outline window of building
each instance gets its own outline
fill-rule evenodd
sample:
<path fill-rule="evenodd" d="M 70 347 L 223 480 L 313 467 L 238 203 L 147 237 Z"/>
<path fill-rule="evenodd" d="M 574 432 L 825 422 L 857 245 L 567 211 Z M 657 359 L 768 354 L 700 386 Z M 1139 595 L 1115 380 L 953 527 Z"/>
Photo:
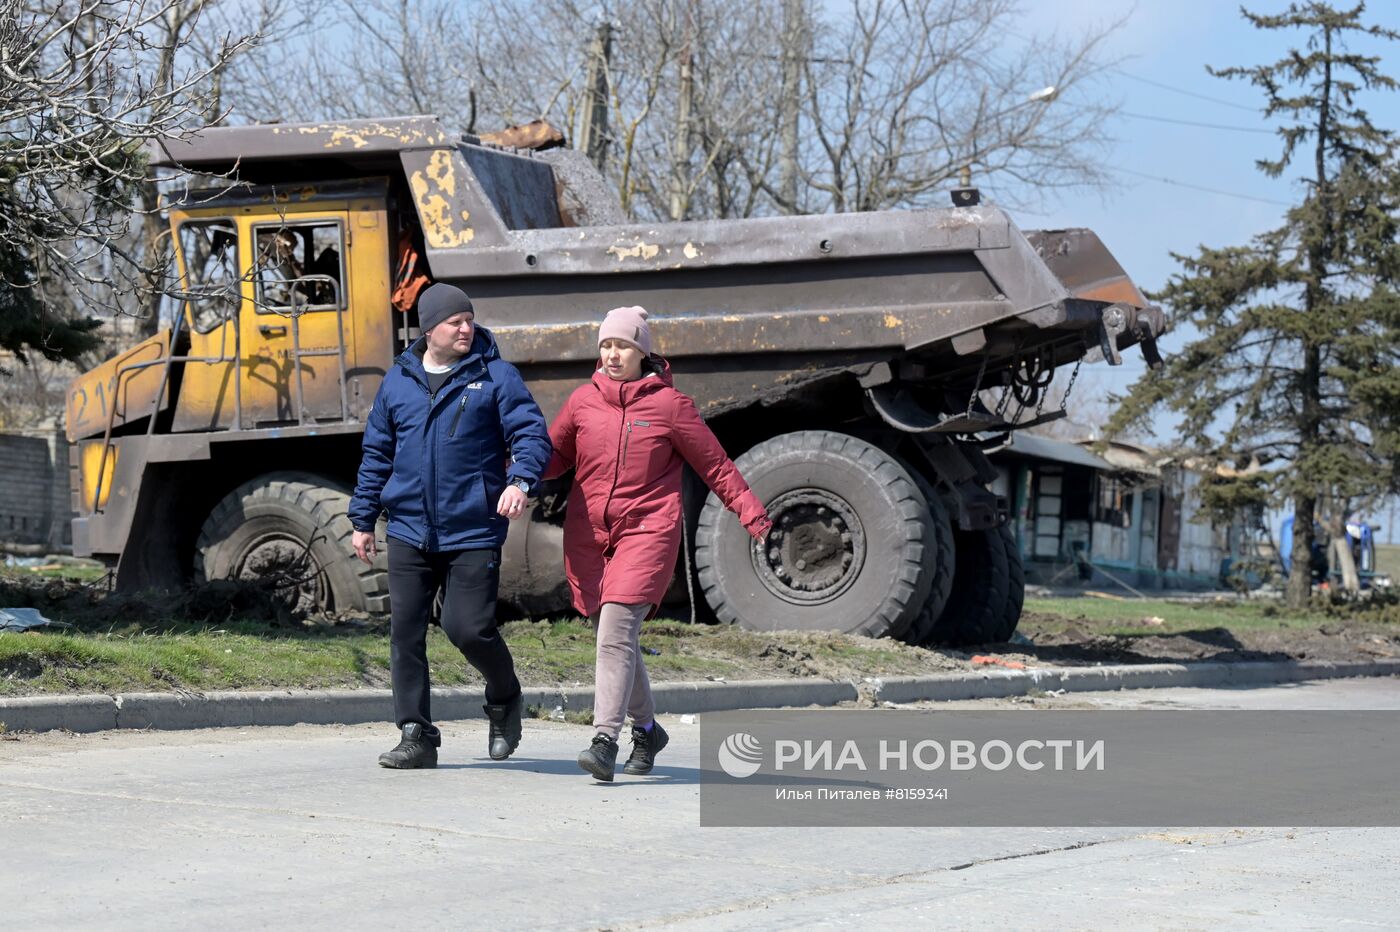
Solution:
<path fill-rule="evenodd" d="M 255 309 L 261 314 L 337 310 L 344 309 L 343 230 L 340 222 L 331 220 L 303 223 L 282 223 L 255 227 L 256 258 L 255 263 Z"/>
<path fill-rule="evenodd" d="M 1055 465 L 1044 465 L 1037 471 L 1036 478 L 1032 555 L 1037 558 L 1054 559 L 1059 555 L 1061 548 L 1061 529 L 1063 478 L 1062 467 Z"/>
<path fill-rule="evenodd" d="M 1102 474 L 1096 476 L 1097 488 L 1094 521 L 1112 526 L 1127 528 L 1131 526 L 1132 504 L 1133 494 L 1127 485 L 1116 477 Z"/>
<path fill-rule="evenodd" d="M 185 300 L 189 309 L 191 326 L 199 333 L 208 333 L 237 314 L 240 297 L 237 251 L 238 235 L 233 221 L 226 219 L 185 221 L 179 228 L 179 240 L 187 279 Z"/>

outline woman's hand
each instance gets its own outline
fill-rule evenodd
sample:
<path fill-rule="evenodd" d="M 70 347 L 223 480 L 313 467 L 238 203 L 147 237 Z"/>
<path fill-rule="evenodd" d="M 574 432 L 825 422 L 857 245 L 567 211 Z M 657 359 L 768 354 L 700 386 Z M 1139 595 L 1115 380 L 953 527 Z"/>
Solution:
<path fill-rule="evenodd" d="M 767 515 L 763 515 L 762 517 L 753 521 L 746 529 L 758 544 L 763 544 L 772 528 L 772 521 Z"/>
<path fill-rule="evenodd" d="M 527 496 L 520 488 L 514 485 L 509 485 L 500 497 L 497 510 L 498 514 L 513 520 L 520 517 L 524 512 L 527 502 Z"/>

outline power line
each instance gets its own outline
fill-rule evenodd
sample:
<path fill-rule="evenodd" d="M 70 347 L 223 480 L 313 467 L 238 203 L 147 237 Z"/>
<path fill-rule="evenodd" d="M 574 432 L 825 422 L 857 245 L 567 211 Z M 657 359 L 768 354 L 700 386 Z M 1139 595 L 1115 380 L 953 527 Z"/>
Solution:
<path fill-rule="evenodd" d="M 1228 197 L 1286 207 L 1294 206 L 1288 202 L 1273 199 L 1254 196 L 1189 183 L 1161 176 L 1156 176 L 1119 167 L 1112 170 L 1114 171 L 1161 183 Z"/>
<path fill-rule="evenodd" d="M 1229 107 L 1257 114 L 1260 112 L 1258 108 L 1245 105 L 1203 94 L 1137 75 L 1118 69 L 1119 74 L 1132 80 L 1183 95 Z"/>
<path fill-rule="evenodd" d="M 1234 126 L 1229 125 L 1186 120 L 1122 111 L 1114 111 L 1115 115 L 1144 120 L 1172 124 L 1239 132 L 1269 135 L 1275 135 L 1276 131 L 1269 129 Z"/>

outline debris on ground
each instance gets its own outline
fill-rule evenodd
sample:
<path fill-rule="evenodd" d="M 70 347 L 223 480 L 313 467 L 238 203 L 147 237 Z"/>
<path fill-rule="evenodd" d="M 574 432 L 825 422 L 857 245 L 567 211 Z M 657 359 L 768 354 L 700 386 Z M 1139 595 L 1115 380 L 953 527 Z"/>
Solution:
<path fill-rule="evenodd" d="M 64 628 L 72 627 L 67 623 L 53 620 L 46 617 L 35 608 L 0 608 L 0 631 L 25 631 L 40 627 L 49 626 Z"/>
<path fill-rule="evenodd" d="M 125 593 L 108 591 L 105 582 L 82 582 L 68 578 L 0 574 L 0 600 L 12 605 L 39 610 L 47 616 L 89 629 L 114 624 L 129 624 L 158 629 L 171 623 L 218 625 L 234 619 L 266 623 L 281 627 L 298 627 L 309 621 L 290 607 L 273 582 L 262 580 L 213 580 L 181 589 Z M 317 623 L 336 622 L 320 615 Z"/>
<path fill-rule="evenodd" d="M 970 662 L 976 665 L 995 665 L 1005 667 L 1009 669 L 1016 669 L 1021 670 L 1026 669 L 1026 664 L 1022 662 L 1014 660 L 1009 660 L 1002 657 L 989 655 L 975 655 L 970 658 Z"/>

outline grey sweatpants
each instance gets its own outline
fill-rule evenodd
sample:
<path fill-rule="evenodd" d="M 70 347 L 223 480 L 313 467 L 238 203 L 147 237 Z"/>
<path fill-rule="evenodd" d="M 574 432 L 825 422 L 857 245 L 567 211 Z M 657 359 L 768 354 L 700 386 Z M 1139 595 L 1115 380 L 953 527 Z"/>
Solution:
<path fill-rule="evenodd" d="M 635 724 L 645 725 L 653 720 L 654 704 L 647 672 L 641 656 L 639 638 L 642 621 L 649 615 L 651 607 L 650 603 L 634 604 L 604 603 L 598 614 L 591 619 L 597 633 L 594 721 L 595 730 L 617 740 L 626 714 L 630 716 Z"/>

